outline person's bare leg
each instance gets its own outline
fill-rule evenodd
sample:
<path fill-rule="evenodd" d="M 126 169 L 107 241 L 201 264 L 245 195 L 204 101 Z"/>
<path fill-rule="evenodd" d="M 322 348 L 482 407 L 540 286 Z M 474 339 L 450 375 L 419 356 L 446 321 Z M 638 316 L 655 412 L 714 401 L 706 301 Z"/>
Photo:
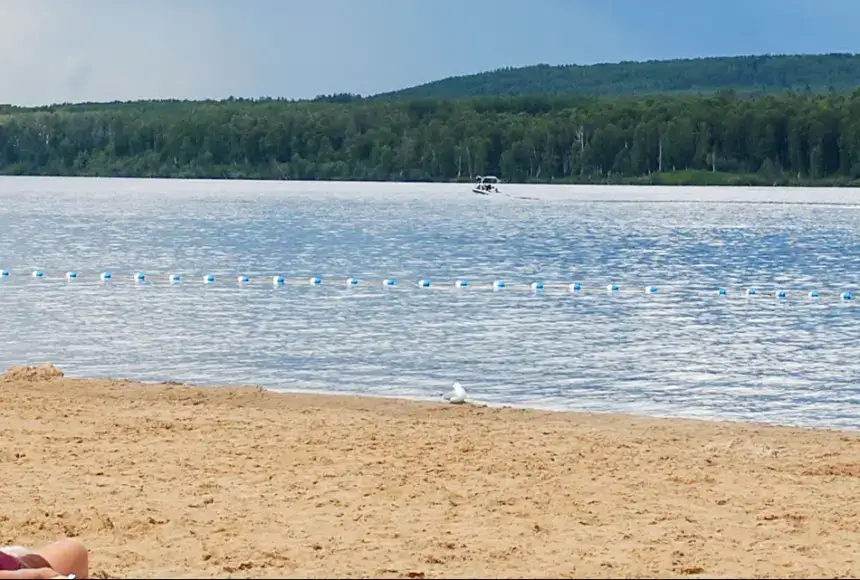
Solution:
<path fill-rule="evenodd" d="M 53 543 L 43 548 L 39 549 L 36 553 L 44 558 L 50 565 L 51 569 L 63 575 L 73 574 L 78 578 L 88 578 L 88 554 L 86 549 L 80 541 L 73 539 L 65 539 Z"/>

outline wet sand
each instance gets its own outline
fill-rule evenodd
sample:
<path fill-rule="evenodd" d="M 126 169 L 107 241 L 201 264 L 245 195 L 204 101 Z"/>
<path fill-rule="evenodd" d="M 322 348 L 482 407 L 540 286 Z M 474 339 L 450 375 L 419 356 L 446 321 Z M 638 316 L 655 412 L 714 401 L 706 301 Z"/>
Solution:
<path fill-rule="evenodd" d="M 860 577 L 860 438 L 857 434 L 720 423 L 502 409 L 356 397 L 277 394 L 254 388 L 198 388 L 102 380 L 70 380 L 46 370 L 18 370 L 0 377 L 1 544 L 35 545 L 64 536 L 77 536 L 89 546 L 94 577 L 394 577 L 417 578 L 488 577 Z"/>

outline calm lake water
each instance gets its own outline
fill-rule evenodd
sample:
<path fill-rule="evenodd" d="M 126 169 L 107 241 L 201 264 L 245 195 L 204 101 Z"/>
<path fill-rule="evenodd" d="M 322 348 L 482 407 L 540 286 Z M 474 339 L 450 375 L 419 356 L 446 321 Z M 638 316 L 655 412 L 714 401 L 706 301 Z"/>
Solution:
<path fill-rule="evenodd" d="M 460 380 L 475 401 L 558 409 L 629 412 L 662 416 L 741 419 L 842 428 L 860 428 L 860 308 L 839 296 L 860 287 L 860 191 L 824 190 L 505 186 L 507 197 L 491 198 L 471 194 L 467 185 L 282 183 L 26 178 L 0 178 L 0 266 L 10 274 L 0 280 L 0 365 L 52 362 L 72 376 L 184 381 L 193 384 L 257 384 L 266 388 L 431 398 Z M 536 294 L 527 285 L 540 279 L 546 287 Z M 365 282 L 351 289 L 343 282 L 351 276 Z M 272 285 L 273 274 L 287 277 L 285 286 Z M 581 282 L 583 291 L 571 294 L 566 285 Z M 503 291 L 491 289 L 497 278 L 508 283 Z M 208 272 L 217 277 L 214 285 L 201 282 Z M 168 283 L 171 271 L 182 276 L 180 283 Z M 384 278 L 397 279 L 396 287 L 382 287 Z M 467 288 L 454 288 L 457 278 L 470 281 Z M 107 284 L 98 277 L 105 270 L 114 276 Z M 138 270 L 147 276 L 143 284 L 132 279 Z M 417 287 L 419 278 L 431 280 L 431 288 Z M 307 282 L 313 275 L 324 279 L 319 287 Z M 251 276 L 249 284 L 236 283 L 239 274 Z M 31 277 L 33 269 L 44 270 L 43 280 Z M 783 301 L 773 294 L 781 288 L 789 293 Z M 64 279 L 69 269 L 79 274 L 74 281 Z M 618 293 L 606 292 L 609 283 L 619 284 Z"/>

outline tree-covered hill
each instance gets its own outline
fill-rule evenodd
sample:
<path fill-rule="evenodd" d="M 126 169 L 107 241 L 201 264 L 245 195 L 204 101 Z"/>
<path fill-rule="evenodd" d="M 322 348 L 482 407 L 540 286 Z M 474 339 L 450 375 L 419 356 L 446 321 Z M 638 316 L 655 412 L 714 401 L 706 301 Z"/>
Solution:
<path fill-rule="evenodd" d="M 406 100 L 418 98 L 459 98 L 481 96 L 507 96 L 541 94 L 576 94 L 609 97 L 679 93 L 710 93 L 720 90 L 731 89 L 744 94 L 772 94 L 789 90 L 823 92 L 833 90 L 840 92 L 851 91 L 860 85 L 860 55 L 846 54 L 824 54 L 820 55 L 765 55 L 601 64 L 585 66 L 574 65 L 552 66 L 546 64 L 519 68 L 508 68 L 466 76 L 454 77 L 375 96 L 379 98 Z"/>

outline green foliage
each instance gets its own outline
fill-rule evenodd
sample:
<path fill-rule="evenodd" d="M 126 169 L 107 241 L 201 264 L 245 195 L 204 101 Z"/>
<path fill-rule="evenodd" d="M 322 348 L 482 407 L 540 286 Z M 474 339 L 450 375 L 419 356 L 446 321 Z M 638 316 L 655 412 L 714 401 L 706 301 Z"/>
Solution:
<path fill-rule="evenodd" d="M 38 110 L 8 108 L 0 113 L 0 173 L 11 174 L 325 180 L 467 181 L 478 175 L 496 175 L 509 182 L 539 182 L 751 184 L 850 184 L 860 177 L 860 90 L 850 95 L 804 93 L 741 99 L 730 91 L 711 95 L 609 100 L 572 96 L 502 97 L 481 99 L 389 101 L 336 95 L 311 102 L 236 99 L 202 102 L 169 101 L 55 106 Z"/>
<path fill-rule="evenodd" d="M 659 61 L 610 63 L 583 66 L 577 65 L 550 66 L 545 64 L 518 68 L 506 68 L 478 74 L 449 78 L 381 95 L 374 98 L 409 100 L 419 98 L 454 98 L 543 94 L 577 94 L 612 97 L 677 93 L 686 94 L 707 93 L 730 89 L 740 94 L 773 94 L 790 90 L 820 92 L 834 90 L 838 92 L 853 91 L 860 81 L 860 55 L 844 54 L 820 55 L 772 55 L 683 59 Z"/>

